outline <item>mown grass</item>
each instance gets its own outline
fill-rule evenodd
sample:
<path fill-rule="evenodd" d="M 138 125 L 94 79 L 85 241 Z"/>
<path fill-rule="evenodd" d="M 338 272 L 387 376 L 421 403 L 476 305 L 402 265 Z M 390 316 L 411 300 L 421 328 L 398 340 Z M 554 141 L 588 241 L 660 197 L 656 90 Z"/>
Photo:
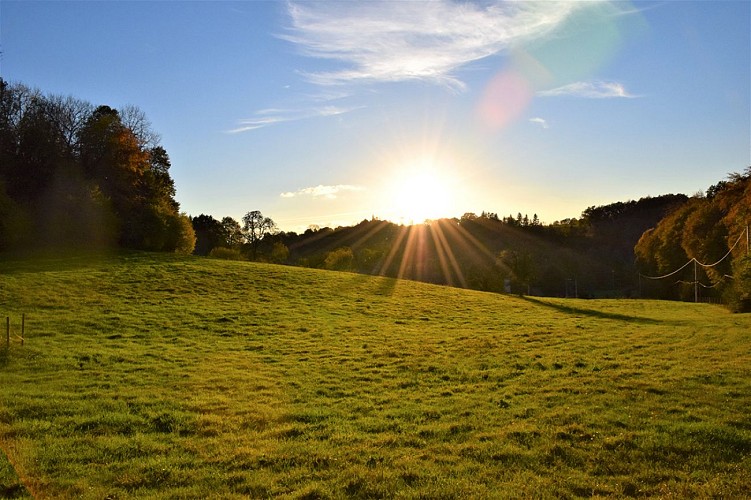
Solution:
<path fill-rule="evenodd" d="M 751 482 L 751 318 L 708 305 L 645 301 L 586 301 L 510 297 L 366 276 L 258 264 L 149 254 L 126 254 L 111 257 L 0 262 L 0 316 L 10 316 L 17 332 L 22 312 L 26 314 L 26 342 L 0 351 L 0 444 L 9 461 L 0 460 L 0 496 L 24 495 L 21 483 L 37 498 L 447 498 L 637 496 L 741 497 Z"/>

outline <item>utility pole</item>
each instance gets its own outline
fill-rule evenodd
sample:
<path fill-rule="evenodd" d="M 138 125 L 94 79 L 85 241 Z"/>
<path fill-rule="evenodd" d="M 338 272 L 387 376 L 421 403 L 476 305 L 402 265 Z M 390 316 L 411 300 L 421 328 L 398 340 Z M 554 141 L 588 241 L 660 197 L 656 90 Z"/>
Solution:
<path fill-rule="evenodd" d="M 565 281 L 565 294 L 566 298 L 571 298 L 569 284 L 570 281 L 573 286 L 573 290 L 572 290 L 574 298 L 578 298 L 578 285 L 577 278 L 567 278 Z"/>
<path fill-rule="evenodd" d="M 695 299 L 695 303 L 698 303 L 698 287 L 697 266 L 697 262 L 695 258 L 694 259 L 694 283 Z"/>

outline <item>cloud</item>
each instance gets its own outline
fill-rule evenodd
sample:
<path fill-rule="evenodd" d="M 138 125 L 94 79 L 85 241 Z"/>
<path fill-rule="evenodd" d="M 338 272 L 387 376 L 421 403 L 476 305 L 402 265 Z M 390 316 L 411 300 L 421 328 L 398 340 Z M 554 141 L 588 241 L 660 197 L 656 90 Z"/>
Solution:
<path fill-rule="evenodd" d="M 577 82 L 553 89 L 538 92 L 538 95 L 547 97 L 556 96 L 572 96 L 586 98 L 632 98 L 639 97 L 628 92 L 622 83 L 608 81 L 591 81 L 587 82 Z"/>
<path fill-rule="evenodd" d="M 318 117 L 327 117 L 341 115 L 362 108 L 360 107 L 344 107 L 329 105 L 311 108 L 295 110 L 291 109 L 266 109 L 255 112 L 254 117 L 246 119 L 239 120 L 236 128 L 228 130 L 227 133 L 234 134 L 259 129 L 271 125 L 287 122 L 296 121 Z"/>
<path fill-rule="evenodd" d="M 521 41 L 536 39 L 549 33 L 564 22 L 574 11 L 589 7 L 593 2 L 484 2 L 479 4 L 446 0 L 426 1 L 311 2 L 289 4 L 290 27 L 288 33 L 278 36 L 299 46 L 306 56 L 340 62 L 342 69 L 305 74 L 315 84 L 330 85 L 357 82 L 396 82 L 416 79 L 439 84 L 457 90 L 464 90 L 465 84 L 455 73 L 462 66 L 498 53 Z"/>
<path fill-rule="evenodd" d="M 319 186 L 303 188 L 297 191 L 280 193 L 282 198 L 292 198 L 300 196 L 309 196 L 316 198 L 335 199 L 340 192 L 347 191 L 360 191 L 364 189 L 358 186 L 350 185 L 317 185 Z"/>
<path fill-rule="evenodd" d="M 539 117 L 529 118 L 529 122 L 539 124 L 542 128 L 546 129 L 550 128 L 546 120 L 542 118 Z"/>

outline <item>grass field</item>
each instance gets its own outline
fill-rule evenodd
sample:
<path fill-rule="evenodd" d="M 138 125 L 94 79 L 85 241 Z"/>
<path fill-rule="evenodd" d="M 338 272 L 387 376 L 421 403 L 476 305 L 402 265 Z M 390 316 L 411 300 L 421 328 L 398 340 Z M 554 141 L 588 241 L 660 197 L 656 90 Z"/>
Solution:
<path fill-rule="evenodd" d="M 751 315 L 733 315 L 716 306 L 650 301 L 593 301 L 513 297 L 358 275 L 258 264 L 150 254 L 127 254 L 108 257 L 0 262 L 0 315 L 3 319 L 0 370 L 0 497 L 73 498 L 451 498 L 637 496 L 737 498 L 747 494 L 751 483 Z M 10 316 L 13 333 L 20 333 L 21 313 L 27 314 L 24 345 L 16 337 L 5 350 L 5 316 Z"/>

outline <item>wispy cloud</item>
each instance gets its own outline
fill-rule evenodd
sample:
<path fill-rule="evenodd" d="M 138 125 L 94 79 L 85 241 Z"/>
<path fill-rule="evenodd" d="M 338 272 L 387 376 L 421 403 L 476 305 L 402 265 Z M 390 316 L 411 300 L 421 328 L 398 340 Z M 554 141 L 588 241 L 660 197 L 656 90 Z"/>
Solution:
<path fill-rule="evenodd" d="M 538 95 L 547 97 L 554 96 L 572 96 L 586 98 L 632 98 L 639 97 L 628 92 L 622 83 L 609 81 L 590 81 L 586 82 L 577 82 L 553 89 L 538 92 Z"/>
<path fill-rule="evenodd" d="M 360 191 L 364 189 L 360 186 L 348 185 L 317 185 L 319 186 L 303 188 L 297 191 L 280 193 L 282 198 L 292 198 L 300 196 L 310 196 L 314 198 L 336 199 L 340 192 L 353 191 Z"/>
<path fill-rule="evenodd" d="M 539 117 L 529 118 L 529 122 L 537 124 L 538 124 L 543 128 L 548 130 L 549 126 L 546 120 L 542 118 Z"/>
<path fill-rule="evenodd" d="M 252 118 L 239 120 L 236 127 L 226 132 L 232 134 L 250 131 L 276 124 L 313 118 L 318 117 L 327 117 L 345 114 L 360 108 L 358 107 L 343 107 L 330 105 L 304 109 L 266 109 L 257 111 Z"/>
<path fill-rule="evenodd" d="M 289 3 L 291 25 L 288 33 L 279 36 L 298 45 L 307 56 L 337 61 L 344 67 L 338 70 L 306 73 L 313 83 L 325 85 L 359 82 L 392 82 L 416 79 L 433 82 L 458 90 L 465 89 L 465 83 L 455 74 L 460 67 L 498 53 L 519 42 L 544 36 L 560 25 L 576 10 L 587 8 L 592 2 L 512 2 L 500 1 L 476 3 L 437 0 L 423 2 L 411 1 L 325 2 Z"/>

